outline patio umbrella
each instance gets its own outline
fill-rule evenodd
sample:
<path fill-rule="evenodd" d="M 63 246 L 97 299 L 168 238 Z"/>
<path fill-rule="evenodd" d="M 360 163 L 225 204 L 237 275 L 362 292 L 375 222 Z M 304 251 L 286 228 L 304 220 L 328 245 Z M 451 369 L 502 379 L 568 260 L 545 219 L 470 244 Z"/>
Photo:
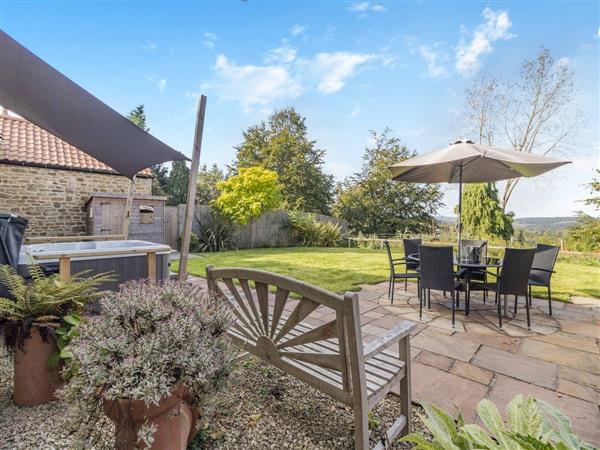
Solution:
<path fill-rule="evenodd" d="M 467 140 L 460 140 L 440 150 L 417 156 L 389 166 L 393 180 L 400 181 L 422 183 L 459 183 L 458 228 L 458 245 L 460 246 L 462 227 L 462 183 L 470 183 L 491 182 L 522 177 L 534 177 L 571 162 L 545 156 L 511 150 L 501 150 Z"/>

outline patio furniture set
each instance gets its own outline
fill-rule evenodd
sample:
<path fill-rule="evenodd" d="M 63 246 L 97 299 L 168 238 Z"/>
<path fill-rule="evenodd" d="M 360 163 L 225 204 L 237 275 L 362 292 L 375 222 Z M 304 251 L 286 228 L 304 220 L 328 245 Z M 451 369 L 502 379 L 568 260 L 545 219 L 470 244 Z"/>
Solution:
<path fill-rule="evenodd" d="M 452 310 L 452 326 L 455 322 L 455 314 L 460 305 L 460 294 L 464 292 L 464 314 L 468 317 L 471 309 L 471 291 L 481 291 L 484 305 L 488 298 L 488 293 L 494 293 L 494 301 L 500 328 L 503 316 L 510 317 L 507 296 L 514 296 L 514 305 L 513 314 L 517 313 L 519 295 L 525 297 L 525 306 L 527 317 L 527 327 L 531 326 L 529 310 L 532 303 L 532 287 L 546 287 L 548 294 L 548 313 L 552 316 L 551 278 L 560 247 L 538 244 L 536 248 L 524 249 L 506 248 L 503 258 L 487 257 L 487 241 L 477 240 L 460 240 L 459 251 L 456 256 L 452 246 L 443 246 L 423 245 L 422 239 L 403 239 L 405 257 L 399 258 L 393 257 L 389 241 L 384 241 L 389 261 L 390 269 L 388 295 L 393 305 L 395 284 L 397 280 L 404 281 L 406 291 L 408 279 L 417 281 L 421 318 L 424 303 L 427 308 L 431 308 L 431 291 L 442 291 L 445 297 L 447 292 L 451 292 L 451 300 L 448 305 Z M 404 266 L 404 271 L 398 271 L 397 266 Z"/>

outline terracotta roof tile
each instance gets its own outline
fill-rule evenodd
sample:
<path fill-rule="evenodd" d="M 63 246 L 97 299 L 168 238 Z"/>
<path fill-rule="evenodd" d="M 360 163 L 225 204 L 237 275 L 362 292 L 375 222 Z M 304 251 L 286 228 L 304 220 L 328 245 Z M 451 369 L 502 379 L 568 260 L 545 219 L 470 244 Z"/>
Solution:
<path fill-rule="evenodd" d="M 22 118 L 5 115 L 0 115 L 0 161 L 34 165 L 38 165 L 87 171 L 116 173 L 113 169 L 50 133 Z M 151 176 L 150 168 L 139 172 L 139 176 Z"/>

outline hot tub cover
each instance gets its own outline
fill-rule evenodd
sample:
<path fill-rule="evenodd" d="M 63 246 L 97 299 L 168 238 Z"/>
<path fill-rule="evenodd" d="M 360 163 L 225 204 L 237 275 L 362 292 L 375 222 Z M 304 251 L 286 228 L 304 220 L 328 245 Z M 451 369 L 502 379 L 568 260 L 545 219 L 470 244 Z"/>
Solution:
<path fill-rule="evenodd" d="M 102 162 L 121 174 L 131 178 L 144 169 L 167 161 L 188 160 L 186 156 L 170 147 L 143 130 L 49 65 L 0 29 L 0 104 L 38 126 L 44 129 Z"/>

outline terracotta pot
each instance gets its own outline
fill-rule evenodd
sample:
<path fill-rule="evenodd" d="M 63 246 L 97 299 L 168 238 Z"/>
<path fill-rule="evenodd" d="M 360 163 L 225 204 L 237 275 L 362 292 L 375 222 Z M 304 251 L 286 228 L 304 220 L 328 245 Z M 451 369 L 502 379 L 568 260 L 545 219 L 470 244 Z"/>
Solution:
<path fill-rule="evenodd" d="M 178 386 L 170 396 L 164 397 L 156 404 L 148 406 L 141 400 L 128 400 L 106 401 L 103 406 L 104 412 L 115 424 L 115 450 L 131 450 L 139 448 L 146 448 L 142 444 L 137 442 L 137 432 L 144 423 L 153 423 L 158 428 L 154 435 L 154 441 L 150 450 L 184 450 L 196 434 L 196 424 L 198 417 L 197 410 L 191 409 L 185 399 L 189 397 L 184 386 Z"/>
<path fill-rule="evenodd" d="M 19 406 L 32 406 L 41 404 L 57 399 L 54 395 L 55 390 L 63 384 L 59 369 L 49 369 L 48 364 L 48 359 L 57 349 L 54 341 L 44 342 L 37 327 L 33 326 L 30 333 L 30 337 L 23 342 L 23 349 L 16 347 L 14 358 L 14 403 Z"/>

